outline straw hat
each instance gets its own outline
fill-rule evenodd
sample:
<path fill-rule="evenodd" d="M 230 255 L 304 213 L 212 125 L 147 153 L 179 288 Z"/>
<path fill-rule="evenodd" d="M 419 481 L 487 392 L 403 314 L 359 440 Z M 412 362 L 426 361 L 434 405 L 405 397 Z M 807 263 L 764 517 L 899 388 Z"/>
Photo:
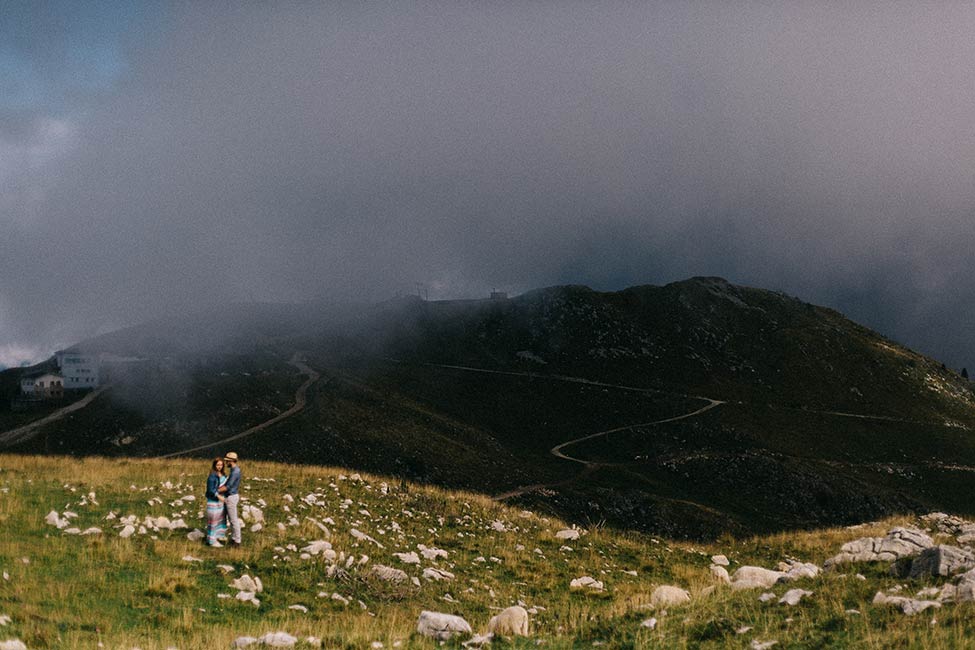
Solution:
<path fill-rule="evenodd" d="M 237 462 L 238 460 L 238 456 L 236 452 L 229 452 L 225 455 L 224 459 L 227 460 Z"/>

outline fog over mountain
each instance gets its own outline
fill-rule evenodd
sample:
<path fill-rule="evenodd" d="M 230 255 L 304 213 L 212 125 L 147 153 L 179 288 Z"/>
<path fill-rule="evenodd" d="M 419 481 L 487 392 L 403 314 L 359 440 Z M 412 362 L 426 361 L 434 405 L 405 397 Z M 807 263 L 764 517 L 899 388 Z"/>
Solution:
<path fill-rule="evenodd" d="M 972 126 L 975 7 L 964 5 L 706 2 L 608 3 L 195 3 L 107 5 L 0 1 L 0 364 L 154 316 L 229 301 L 296 301 L 320 298 L 385 298 L 423 286 L 432 298 L 484 295 L 494 287 L 514 293 L 546 284 L 577 283 L 605 290 L 705 274 L 784 291 L 837 310 L 955 367 L 975 364 L 975 280 L 969 271 L 975 246 L 975 131 Z"/>

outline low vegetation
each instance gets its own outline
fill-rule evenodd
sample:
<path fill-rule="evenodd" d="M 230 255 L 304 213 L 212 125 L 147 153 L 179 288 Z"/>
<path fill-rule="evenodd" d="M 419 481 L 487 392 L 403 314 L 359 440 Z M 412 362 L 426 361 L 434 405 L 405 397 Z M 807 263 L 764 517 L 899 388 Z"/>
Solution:
<path fill-rule="evenodd" d="M 438 648 L 438 643 L 415 633 L 419 612 L 430 610 L 462 615 L 478 633 L 503 608 L 521 604 L 530 614 L 530 637 L 494 641 L 502 647 L 586 648 L 590 647 L 747 648 L 777 640 L 777 647 L 952 648 L 965 644 L 971 604 L 947 605 L 912 616 L 870 603 L 877 591 L 911 594 L 948 578 L 907 581 L 892 576 L 886 563 L 852 565 L 770 589 L 775 599 L 759 601 L 760 590 L 734 591 L 711 577 L 711 555 L 726 554 L 732 571 L 743 564 L 770 567 L 790 558 L 820 565 L 845 542 L 919 521 L 904 516 L 858 527 L 741 538 L 725 536 L 710 544 L 692 544 L 597 526 L 557 536 L 569 527 L 558 519 L 499 504 L 477 494 L 445 491 L 385 477 L 354 474 L 344 469 L 246 462 L 243 498 L 248 521 L 242 548 L 209 548 L 187 536 L 203 524 L 200 514 L 207 463 L 197 460 L 138 460 L 0 455 L 0 622 L 0 641 L 19 639 L 29 648 L 227 648 L 239 638 L 281 631 L 297 638 L 296 647 L 355 648 Z M 688 590 L 691 602 L 675 607 L 652 607 L 652 593 L 663 584 Z M 246 575 L 260 579 L 262 590 L 244 602 L 231 584 Z M 777 604 L 786 590 L 799 587 L 812 593 L 793 606 Z M 570 590 L 570 582 L 585 575 L 603 583 L 603 589 Z M 384 580 L 373 567 L 383 565 L 406 572 L 407 581 Z M 459 649 L 466 636 L 445 642 Z M 131 537 L 119 535 L 131 524 Z"/>

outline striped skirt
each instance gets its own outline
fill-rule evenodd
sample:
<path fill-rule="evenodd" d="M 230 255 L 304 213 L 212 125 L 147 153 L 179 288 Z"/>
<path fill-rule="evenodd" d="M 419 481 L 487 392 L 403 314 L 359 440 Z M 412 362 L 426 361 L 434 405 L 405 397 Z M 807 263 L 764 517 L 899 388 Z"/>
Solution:
<path fill-rule="evenodd" d="M 218 501 L 214 502 L 206 501 L 206 543 L 211 545 L 215 542 L 225 542 L 227 539 L 227 517 L 225 503 Z"/>

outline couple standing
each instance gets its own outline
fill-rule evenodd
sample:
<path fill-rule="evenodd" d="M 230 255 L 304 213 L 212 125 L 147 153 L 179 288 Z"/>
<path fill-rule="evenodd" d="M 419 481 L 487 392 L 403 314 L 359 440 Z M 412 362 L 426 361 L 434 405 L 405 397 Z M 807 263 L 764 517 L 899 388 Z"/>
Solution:
<path fill-rule="evenodd" d="M 241 523 L 238 515 L 239 493 L 241 473 L 238 463 L 238 455 L 234 452 L 229 452 L 222 458 L 215 458 L 212 462 L 212 468 L 207 480 L 206 495 L 206 514 L 207 526 L 205 543 L 211 546 L 220 547 L 227 541 L 228 521 L 231 529 L 230 546 L 239 546 L 241 542 Z"/>

